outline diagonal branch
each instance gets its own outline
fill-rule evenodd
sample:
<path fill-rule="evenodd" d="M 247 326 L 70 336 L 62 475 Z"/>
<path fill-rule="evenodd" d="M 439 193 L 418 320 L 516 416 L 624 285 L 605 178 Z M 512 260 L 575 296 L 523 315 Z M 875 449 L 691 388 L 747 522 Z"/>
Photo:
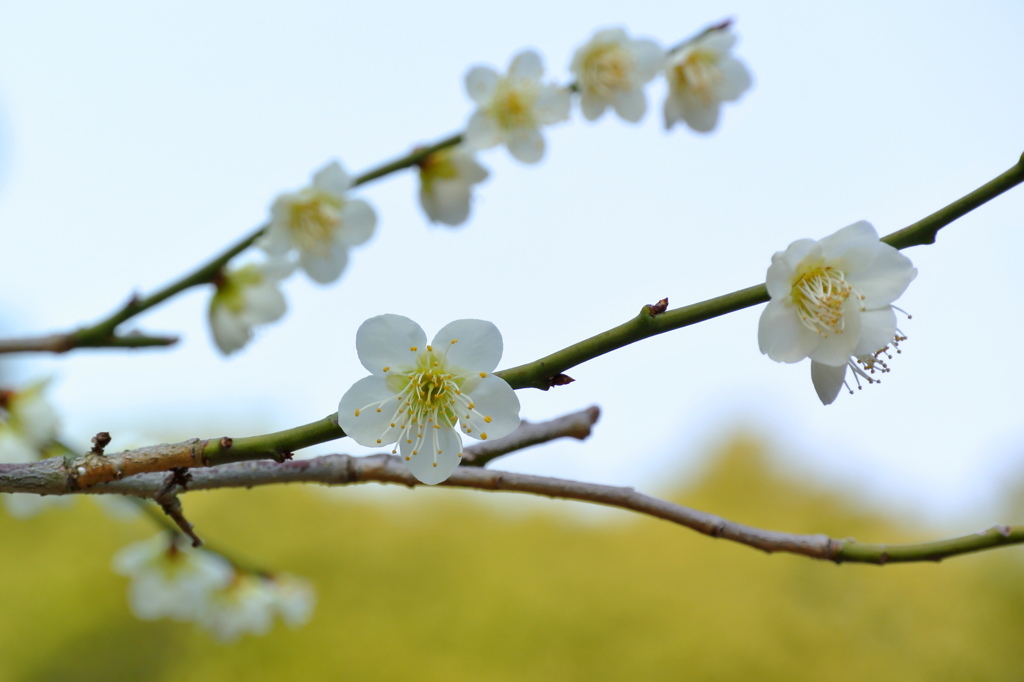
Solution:
<path fill-rule="evenodd" d="M 601 485 L 568 480 L 461 466 L 449 479 L 438 486 L 500 492 L 517 492 L 562 499 L 575 500 L 623 509 L 665 520 L 712 537 L 725 539 L 770 553 L 783 552 L 836 562 L 879 564 L 932 561 L 1024 542 L 1024 526 L 999 526 L 974 534 L 930 543 L 891 545 L 861 543 L 851 539 L 834 539 L 822 534 L 794 534 L 762 529 L 727 520 L 717 516 L 640 493 L 631 488 Z M 312 483 L 340 486 L 371 482 L 417 487 L 422 485 L 409 472 L 399 457 L 388 455 L 357 457 L 346 455 L 327 455 L 308 460 L 277 463 L 262 461 L 238 463 L 194 471 L 189 491 L 294 483 Z M 113 493 L 149 497 L 158 492 L 164 484 L 161 474 L 146 474 L 91 488 L 89 493 Z"/>

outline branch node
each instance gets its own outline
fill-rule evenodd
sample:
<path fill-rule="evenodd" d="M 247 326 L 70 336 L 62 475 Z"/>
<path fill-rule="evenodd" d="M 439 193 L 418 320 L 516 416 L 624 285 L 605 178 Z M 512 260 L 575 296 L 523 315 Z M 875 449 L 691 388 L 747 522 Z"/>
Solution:
<path fill-rule="evenodd" d="M 654 304 L 649 304 L 644 306 L 644 309 L 652 318 L 663 313 L 668 309 L 669 300 L 666 296 Z"/>
<path fill-rule="evenodd" d="M 219 443 L 221 448 L 226 449 L 230 449 L 233 445 L 233 439 L 229 437 L 225 436 L 220 438 Z"/>
<path fill-rule="evenodd" d="M 560 373 L 560 374 L 547 378 L 545 382 L 548 388 L 565 385 L 574 382 L 575 380 L 567 375 Z"/>
<path fill-rule="evenodd" d="M 93 447 L 89 454 L 100 456 L 104 456 L 104 448 L 110 443 L 112 439 L 109 432 L 99 432 L 92 439 Z"/>
<path fill-rule="evenodd" d="M 275 462 L 280 464 L 293 459 L 294 455 L 292 452 L 275 452 L 270 456 Z"/>

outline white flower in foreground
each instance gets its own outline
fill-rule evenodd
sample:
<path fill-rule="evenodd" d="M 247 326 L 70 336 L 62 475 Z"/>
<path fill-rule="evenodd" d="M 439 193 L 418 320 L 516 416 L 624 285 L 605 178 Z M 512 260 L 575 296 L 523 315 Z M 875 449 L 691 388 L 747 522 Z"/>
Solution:
<path fill-rule="evenodd" d="M 499 361 L 503 350 L 501 335 L 493 323 L 480 320 L 457 320 L 441 329 L 429 345 L 419 325 L 404 316 L 385 314 L 366 320 L 357 331 L 356 347 L 360 362 L 373 374 L 356 382 L 340 400 L 337 420 L 342 429 L 358 443 L 370 447 L 398 443 L 393 453 L 400 452 L 414 476 L 421 482 L 433 485 L 446 480 L 460 464 L 462 453 L 462 440 L 455 427 L 458 421 L 463 433 L 480 440 L 510 434 L 519 424 L 519 401 L 509 384 L 491 373 Z"/>
<path fill-rule="evenodd" d="M 870 223 L 861 220 L 821 240 L 802 239 L 792 243 L 785 251 L 774 254 L 767 275 L 767 288 L 771 299 L 760 318 L 758 334 L 760 351 L 778 362 L 794 363 L 809 357 L 812 361 L 812 380 L 819 397 L 825 405 L 833 402 L 844 382 L 847 366 L 870 383 L 874 381 L 868 373 L 888 370 L 878 356 L 904 338 L 898 333 L 893 303 L 918 274 L 910 260 L 893 247 L 879 241 L 877 233 Z"/>
<path fill-rule="evenodd" d="M 225 273 L 216 284 L 217 288 L 211 300 L 209 312 L 210 327 L 215 343 L 224 354 L 229 354 L 243 347 L 252 337 L 253 327 L 279 320 L 286 311 L 286 300 L 277 285 L 294 270 L 294 264 L 280 259 L 272 259 L 262 264 L 253 263 Z"/>
<path fill-rule="evenodd" d="M 165 617 L 180 621 L 196 620 L 203 611 L 212 594 L 230 585 L 235 573 L 233 567 L 222 557 L 207 551 L 171 543 L 166 535 L 159 535 L 149 540 L 136 543 L 123 548 L 113 559 L 114 571 L 131 579 L 129 590 L 129 604 L 134 615 L 143 620 L 153 620 Z"/>
<path fill-rule="evenodd" d="M 349 248 L 364 243 L 371 237 L 376 225 L 376 214 L 366 201 L 345 198 L 345 193 L 351 185 L 351 179 L 337 162 L 331 162 L 315 174 L 312 185 L 299 191 L 280 195 L 271 208 L 272 219 L 259 243 L 272 256 L 282 256 L 294 248 L 298 248 L 300 265 L 314 281 L 323 284 L 330 283 L 339 277 L 347 264 Z"/>
<path fill-rule="evenodd" d="M 453 226 L 461 224 L 468 218 L 471 200 L 471 186 L 484 181 L 489 175 L 488 171 L 477 162 L 472 152 L 460 146 L 434 152 L 419 163 L 421 184 L 419 196 L 422 207 L 432 222 L 439 222 Z"/>
<path fill-rule="evenodd" d="M 750 87 L 752 79 L 744 64 L 728 53 L 736 41 L 736 36 L 724 28 L 709 31 L 668 56 L 665 68 L 670 91 L 664 104 L 665 128 L 669 129 L 681 119 L 697 132 L 711 132 L 717 124 L 721 103 L 738 99 L 742 93 Z"/>
<path fill-rule="evenodd" d="M 464 137 L 465 145 L 471 149 L 486 149 L 504 143 L 513 157 L 524 163 L 537 163 L 544 155 L 545 143 L 539 127 L 567 120 L 570 108 L 570 93 L 565 89 L 551 84 L 541 85 L 543 70 L 541 58 L 534 51 L 523 51 L 512 60 L 507 76 L 502 76 L 490 67 L 480 66 L 472 68 L 465 77 L 466 91 L 479 108 L 470 118 Z"/>
<path fill-rule="evenodd" d="M 644 85 L 653 79 L 664 63 L 665 54 L 661 47 L 649 40 L 630 40 L 622 28 L 600 30 L 586 45 L 578 49 L 575 54 L 570 68 L 576 77 L 581 99 L 581 108 L 585 118 L 592 121 L 601 116 L 607 107 L 612 106 L 620 117 L 630 122 L 638 122 L 646 111 L 646 100 L 643 90 Z"/>

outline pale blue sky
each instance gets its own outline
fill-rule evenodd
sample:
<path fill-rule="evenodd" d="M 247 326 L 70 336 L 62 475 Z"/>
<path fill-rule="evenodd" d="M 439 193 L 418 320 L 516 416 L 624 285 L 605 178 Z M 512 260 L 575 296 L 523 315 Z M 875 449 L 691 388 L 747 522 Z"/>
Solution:
<path fill-rule="evenodd" d="M 599 28 L 618 25 L 668 46 L 722 18 L 736 18 L 737 54 L 752 70 L 755 85 L 708 137 L 678 127 L 666 135 L 659 119 L 664 83 L 651 84 L 648 116 L 636 127 L 609 116 L 593 125 L 579 115 L 547 131 L 548 153 L 542 164 L 524 167 L 498 148 L 480 156 L 493 175 L 479 191 L 470 223 L 457 230 L 429 226 L 418 208 L 412 174 L 397 175 L 358 190 L 380 215 L 378 233 L 368 246 L 355 251 L 343 280 L 325 289 L 296 276 L 285 285 L 291 311 L 282 323 L 266 328 L 252 345 L 226 361 L 212 347 L 204 321 L 210 293 L 196 290 L 133 322 L 144 330 L 181 333 L 184 342 L 172 352 L 79 352 L 63 358 L 22 358 L 11 376 L 54 375 L 53 393 L 69 433 L 85 442 L 98 430 L 142 432 L 152 422 L 197 436 L 242 435 L 305 423 L 333 412 L 342 393 L 365 372 L 355 357 L 354 331 L 365 318 L 390 311 L 418 320 L 429 335 L 454 318 L 492 319 L 505 334 L 505 367 L 534 359 L 630 318 L 642 305 L 666 296 L 678 306 L 761 282 L 772 254 L 800 237 L 821 237 L 863 218 L 886 234 L 922 217 L 1007 169 L 1024 150 L 1023 6 L 1014 2 L 864 3 L 642 2 L 553 3 L 524 1 L 499 15 L 477 3 L 179 2 L 7 3 L 0 11 L 0 231 L 7 245 L 0 306 L 6 325 L 22 334 L 59 330 L 104 316 L 134 290 L 151 291 L 196 265 L 265 220 L 275 194 L 300 187 L 326 162 L 336 158 L 353 173 L 462 128 L 472 109 L 461 79 L 474 63 L 504 69 L 517 50 L 538 49 L 552 77 L 566 83 L 571 53 Z M 536 420 L 597 403 L 605 414 L 589 444 L 560 443 L 508 458 L 503 468 L 653 489 L 698 465 L 695 454 L 733 425 L 749 423 L 773 433 L 793 468 L 816 472 L 905 510 L 946 519 L 951 529 L 988 520 L 985 501 L 1024 460 L 1024 423 L 1020 410 L 1021 267 L 1024 189 L 1017 190 L 946 229 L 935 246 L 905 251 L 921 272 L 899 304 L 915 316 L 901 325 L 910 338 L 883 384 L 821 407 L 810 384 L 808 365 L 776 365 L 757 351 L 757 308 L 651 340 L 573 370 L 577 383 L 551 392 L 520 391 L 524 417 Z M 359 452 L 347 440 L 319 450 Z"/>

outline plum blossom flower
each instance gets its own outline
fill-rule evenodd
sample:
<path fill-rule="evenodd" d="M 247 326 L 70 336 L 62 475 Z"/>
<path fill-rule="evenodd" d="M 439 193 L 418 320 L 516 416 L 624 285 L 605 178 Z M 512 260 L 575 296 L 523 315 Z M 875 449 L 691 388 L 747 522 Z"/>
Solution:
<path fill-rule="evenodd" d="M 736 36 L 728 31 L 727 26 L 708 31 L 676 51 L 670 54 L 666 62 L 665 71 L 669 86 L 669 93 L 664 104 L 665 129 L 669 129 L 681 119 L 697 132 L 711 132 L 717 123 L 722 102 L 735 100 L 751 86 L 752 80 L 749 72 L 744 64 L 728 53 L 736 41 Z"/>
<path fill-rule="evenodd" d="M 345 193 L 352 185 L 351 179 L 338 162 L 331 162 L 315 174 L 311 185 L 299 191 L 281 194 L 275 201 L 271 209 L 272 218 L 259 244 L 270 256 L 282 256 L 295 247 L 299 252 L 299 264 L 314 281 L 323 284 L 332 282 L 340 276 L 347 264 L 349 248 L 366 242 L 372 235 L 376 226 L 376 216 L 372 208 L 363 200 L 346 198 Z"/>
<path fill-rule="evenodd" d="M 609 106 L 613 107 L 620 117 L 630 122 L 639 122 L 646 111 L 647 104 L 643 89 L 644 85 L 652 80 L 664 63 L 665 51 L 651 40 L 629 39 L 622 28 L 612 28 L 597 32 L 589 42 L 576 51 L 570 67 L 577 79 L 577 85 L 581 98 L 581 108 L 585 118 L 592 121 L 600 117 Z"/>
<path fill-rule="evenodd" d="M 242 634 L 265 635 L 272 629 L 275 616 L 280 616 L 289 627 L 297 627 L 306 623 L 311 616 L 314 600 L 313 588 L 304 580 L 285 575 L 269 575 L 238 571 L 227 585 L 211 592 L 197 615 L 196 621 L 219 640 L 226 643 L 236 641 Z"/>
<path fill-rule="evenodd" d="M 134 615 L 143 620 L 167 618 L 179 621 L 193 621 L 199 618 L 212 594 L 230 585 L 235 572 L 231 564 L 217 554 L 168 541 L 167 535 L 159 535 L 148 540 L 132 544 L 122 549 L 113 559 L 114 571 L 131 579 L 129 590 L 129 605 Z"/>
<path fill-rule="evenodd" d="M 286 311 L 285 299 L 278 286 L 281 280 L 293 272 L 295 264 L 280 258 L 274 258 L 262 263 L 252 263 L 226 273 L 216 282 L 216 291 L 211 300 L 209 311 L 210 328 L 216 345 L 225 354 L 229 354 L 243 347 L 252 338 L 254 326 L 272 322 L 281 318 Z"/>
<path fill-rule="evenodd" d="M 513 157 L 524 163 L 537 163 L 544 155 L 545 143 L 539 127 L 567 120 L 570 108 L 570 96 L 567 90 L 552 84 L 542 84 L 543 65 L 538 53 L 529 50 L 520 53 L 512 60 L 507 75 L 503 76 L 490 67 L 478 66 L 471 69 L 465 77 L 467 93 L 478 106 L 477 111 L 470 117 L 464 137 L 465 145 L 472 150 L 486 149 L 505 143 Z"/>
<path fill-rule="evenodd" d="M 910 260 L 893 247 L 880 241 L 874 227 L 866 221 L 859 221 L 821 240 L 802 239 L 792 243 L 785 251 L 774 254 L 767 275 L 767 288 L 771 299 L 760 317 L 758 337 L 761 352 L 778 362 L 794 363 L 810 357 L 813 384 L 823 404 L 833 403 L 844 383 L 847 367 L 853 368 L 856 378 L 874 382 L 871 373 L 889 371 L 881 356 L 904 339 L 897 328 L 893 303 L 906 289 L 917 273 Z"/>
<path fill-rule="evenodd" d="M 462 433 L 481 440 L 505 436 L 519 425 L 519 401 L 509 384 L 492 373 L 503 353 L 501 334 L 492 322 L 468 319 L 452 322 L 440 330 L 429 345 L 419 325 L 404 316 L 385 314 L 366 320 L 357 331 L 356 346 L 360 361 L 371 374 L 355 383 L 344 395 L 339 403 L 338 424 L 359 444 L 372 447 L 397 443 L 393 454 L 400 453 L 414 476 L 423 483 L 433 485 L 446 480 L 460 464 L 462 453 L 462 440 L 456 428 L 457 422 Z"/>
<path fill-rule="evenodd" d="M 468 217 L 470 209 L 472 185 L 482 182 L 489 176 L 488 171 L 477 162 L 472 152 L 461 145 L 432 153 L 419 163 L 420 187 L 419 197 L 422 207 L 432 222 L 439 222 L 453 226 L 463 223 Z"/>

